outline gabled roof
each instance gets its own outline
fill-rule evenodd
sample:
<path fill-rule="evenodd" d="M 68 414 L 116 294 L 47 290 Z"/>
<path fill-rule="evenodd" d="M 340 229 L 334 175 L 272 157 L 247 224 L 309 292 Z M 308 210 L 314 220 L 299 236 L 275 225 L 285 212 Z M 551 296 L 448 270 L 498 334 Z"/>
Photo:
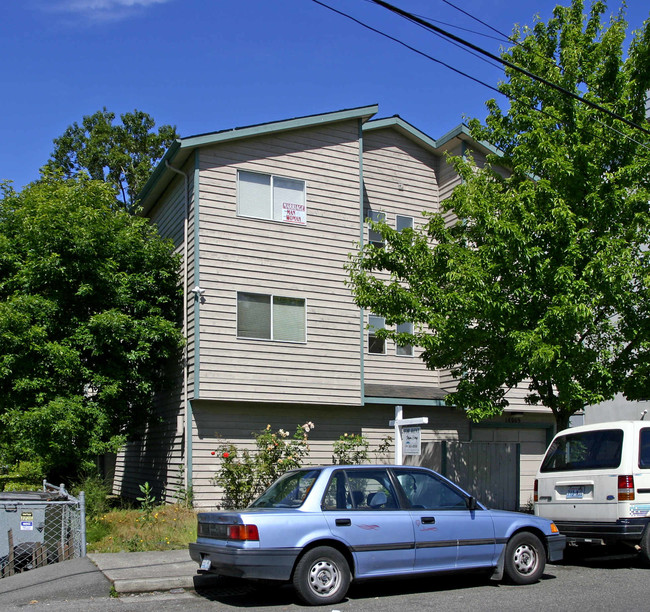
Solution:
<path fill-rule="evenodd" d="M 175 175 L 173 171 L 168 168 L 167 164 L 172 165 L 176 168 L 181 168 L 192 153 L 198 148 L 211 146 L 226 142 L 257 137 L 262 135 L 275 134 L 297 129 L 301 129 L 343 121 L 358 119 L 366 121 L 378 111 L 378 105 L 373 105 L 302 117 L 242 127 L 181 138 L 177 139 L 170 147 L 165 154 L 140 193 L 140 203 L 145 211 L 151 204 L 164 190 Z"/>
<path fill-rule="evenodd" d="M 470 136 L 468 127 L 462 123 L 438 139 L 433 139 L 397 115 L 388 118 L 369 120 L 378 112 L 378 104 L 366 106 L 254 125 L 180 138 L 173 143 L 165 154 L 140 193 L 140 203 L 145 213 L 167 187 L 177 174 L 167 166 L 172 166 L 177 169 L 181 168 L 196 149 L 233 141 L 296 130 L 343 121 L 356 119 L 362 121 L 364 133 L 382 129 L 393 129 L 428 150 L 439 155 L 455 146 L 460 141 L 470 143 L 472 148 L 485 153 L 499 153 L 492 146 L 484 142 L 477 142 Z"/>
<path fill-rule="evenodd" d="M 387 118 L 374 119 L 364 124 L 363 131 L 368 132 L 387 128 L 393 129 L 414 142 L 436 154 L 440 155 L 446 150 L 450 149 L 459 141 L 470 143 L 472 148 L 483 153 L 499 154 L 498 150 L 488 143 L 483 141 L 476 141 L 470 134 L 468 126 L 464 124 L 460 124 L 445 134 L 440 139 L 435 140 L 414 126 L 403 119 L 398 115 Z"/>

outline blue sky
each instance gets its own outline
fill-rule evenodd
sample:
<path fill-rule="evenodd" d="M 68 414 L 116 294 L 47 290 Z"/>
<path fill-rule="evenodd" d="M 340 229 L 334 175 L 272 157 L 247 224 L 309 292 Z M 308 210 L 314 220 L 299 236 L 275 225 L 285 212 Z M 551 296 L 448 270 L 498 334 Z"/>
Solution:
<path fill-rule="evenodd" d="M 4 142 L 0 154 L 0 179 L 10 179 L 18 189 L 36 178 L 53 150 L 53 140 L 75 121 L 104 107 L 118 114 L 138 109 L 151 114 L 158 124 L 172 123 L 183 136 L 378 103 L 380 117 L 398 114 L 435 139 L 463 121 L 463 116 L 485 118 L 484 102 L 495 93 L 309 0 L 4 0 L 0 9 L 0 46 L 2 90 L 0 97 L 0 124 Z M 494 86 L 503 72 L 365 0 L 324 0 L 322 1 Z M 454 4 L 508 35 L 515 24 L 533 24 L 536 13 L 546 21 L 557 3 L 567 4 L 570 0 L 453 0 Z M 497 54 L 502 42 L 455 28 L 449 24 L 498 36 L 440 0 L 393 0 L 394 4 L 423 17 Z M 627 0 L 630 29 L 639 28 L 650 13 L 647 0 Z M 618 10 L 620 0 L 609 0 L 609 11 Z"/>

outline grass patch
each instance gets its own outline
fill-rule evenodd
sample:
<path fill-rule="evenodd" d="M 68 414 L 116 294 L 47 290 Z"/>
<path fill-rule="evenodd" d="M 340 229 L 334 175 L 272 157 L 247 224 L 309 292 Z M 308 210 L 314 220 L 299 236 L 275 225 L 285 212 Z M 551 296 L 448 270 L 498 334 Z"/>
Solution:
<path fill-rule="evenodd" d="M 163 505 L 154 507 L 150 512 L 145 512 L 141 509 L 115 509 L 87 519 L 87 551 L 96 553 L 154 551 L 172 550 L 186 548 L 188 543 L 196 541 L 197 517 L 196 511 L 181 505 Z"/>

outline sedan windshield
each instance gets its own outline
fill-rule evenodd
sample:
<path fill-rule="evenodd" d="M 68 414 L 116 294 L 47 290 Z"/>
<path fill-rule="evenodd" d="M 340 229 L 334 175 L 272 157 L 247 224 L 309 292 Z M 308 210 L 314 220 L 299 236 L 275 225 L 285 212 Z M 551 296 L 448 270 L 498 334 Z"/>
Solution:
<path fill-rule="evenodd" d="M 255 507 L 262 508 L 293 508 L 301 506 L 305 500 L 311 488 L 319 474 L 320 470 L 301 470 L 299 471 L 289 472 L 281 477 L 273 484 L 256 500 L 250 506 L 251 508 Z"/>

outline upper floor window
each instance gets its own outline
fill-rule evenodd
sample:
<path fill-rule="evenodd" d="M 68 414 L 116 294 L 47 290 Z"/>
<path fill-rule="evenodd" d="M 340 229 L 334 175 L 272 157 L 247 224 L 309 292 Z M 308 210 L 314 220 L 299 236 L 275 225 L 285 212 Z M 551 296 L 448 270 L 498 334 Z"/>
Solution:
<path fill-rule="evenodd" d="M 410 344 L 399 344 L 399 342 L 396 346 L 396 355 L 401 356 L 413 356 L 413 346 Z M 396 325 L 396 329 L 397 333 L 402 333 L 413 334 L 413 322 L 407 322 Z"/>
<path fill-rule="evenodd" d="M 373 315 L 369 315 L 368 338 L 368 352 L 374 354 L 386 354 L 386 343 L 385 339 L 377 337 L 376 332 L 377 330 L 385 328 L 385 318 Z"/>
<path fill-rule="evenodd" d="M 414 225 L 414 221 L 413 217 L 408 216 L 396 215 L 396 229 L 399 233 L 406 229 L 413 229 Z"/>
<path fill-rule="evenodd" d="M 305 342 L 306 336 L 306 311 L 304 299 L 252 293 L 237 292 L 237 336 L 241 338 L 261 339 L 292 342 Z"/>
<path fill-rule="evenodd" d="M 306 225 L 305 181 L 239 170 L 238 175 L 238 215 L 273 220 L 282 222 Z"/>
<path fill-rule="evenodd" d="M 380 232 L 376 230 L 369 226 L 368 233 L 368 242 L 373 245 L 379 248 L 384 248 L 384 241 L 382 236 Z M 385 222 L 385 213 L 368 210 L 366 218 L 369 220 L 375 222 Z"/>

